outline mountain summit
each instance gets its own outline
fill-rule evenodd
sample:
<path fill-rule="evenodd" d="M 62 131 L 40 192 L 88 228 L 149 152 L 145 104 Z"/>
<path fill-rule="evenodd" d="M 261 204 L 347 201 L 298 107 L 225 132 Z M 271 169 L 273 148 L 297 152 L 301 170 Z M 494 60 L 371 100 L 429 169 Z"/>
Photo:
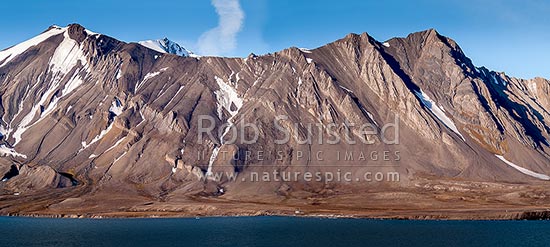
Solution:
<path fill-rule="evenodd" d="M 154 40 L 149 40 L 137 42 L 140 44 L 146 47 L 162 53 L 168 53 L 186 57 L 191 57 L 196 56 L 194 53 L 188 50 L 181 46 L 177 43 L 172 41 L 167 38 L 162 38 L 164 39 Z"/>
<path fill-rule="evenodd" d="M 550 203 L 550 121 L 550 81 L 543 79 L 523 80 L 475 66 L 455 42 L 431 29 L 381 43 L 365 33 L 353 34 L 313 50 L 292 47 L 273 54 L 243 58 L 204 57 L 195 59 L 190 52 L 168 40 L 128 43 L 90 31 L 74 23 L 67 27 L 52 27 L 35 37 L 0 52 L 0 213 L 14 215 L 146 216 L 151 215 L 177 216 L 192 215 L 336 214 L 376 217 L 423 218 L 430 217 L 459 218 L 525 218 Z M 158 56 L 163 51 L 181 56 Z"/>

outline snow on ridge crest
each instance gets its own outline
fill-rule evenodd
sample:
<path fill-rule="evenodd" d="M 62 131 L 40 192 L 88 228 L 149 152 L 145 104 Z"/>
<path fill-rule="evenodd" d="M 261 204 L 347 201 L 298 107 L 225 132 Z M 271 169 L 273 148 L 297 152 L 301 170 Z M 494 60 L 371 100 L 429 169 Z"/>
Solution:
<path fill-rule="evenodd" d="M 23 42 L 9 48 L 0 52 L 0 62 L 4 61 L 0 66 L 1 68 L 13 59 L 26 51 L 30 48 L 39 44 L 51 37 L 65 32 L 67 28 L 54 27 L 41 34 Z"/>
<path fill-rule="evenodd" d="M 192 52 L 181 46 L 177 43 L 172 41 L 167 38 L 163 38 L 165 39 L 139 41 L 138 44 L 161 53 L 167 53 L 185 57 L 199 57 Z"/>

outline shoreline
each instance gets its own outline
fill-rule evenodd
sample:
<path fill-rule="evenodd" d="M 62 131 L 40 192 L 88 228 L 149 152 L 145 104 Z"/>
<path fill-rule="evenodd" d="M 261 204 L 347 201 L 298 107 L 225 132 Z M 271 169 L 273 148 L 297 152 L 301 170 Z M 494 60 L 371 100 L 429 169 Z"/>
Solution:
<path fill-rule="evenodd" d="M 16 213 L 0 214 L 0 217 L 51 219 L 191 219 L 214 218 L 228 218 L 251 217 L 280 217 L 303 218 L 332 219 L 353 219 L 376 220 L 402 220 L 425 221 L 525 221 L 550 220 L 550 210 L 542 210 L 520 211 L 512 212 L 506 215 L 487 215 L 484 217 L 462 217 L 466 215 L 452 214 L 437 214 L 443 211 L 434 211 L 430 214 L 392 215 L 393 216 L 372 214 L 373 215 L 359 214 L 309 214 L 305 213 L 301 214 L 275 213 L 262 212 L 252 213 L 230 214 L 203 214 L 199 215 L 181 214 L 173 212 L 165 212 L 155 214 L 151 212 L 126 212 L 104 213 L 62 214 L 58 213 L 54 214 L 42 213 Z"/>

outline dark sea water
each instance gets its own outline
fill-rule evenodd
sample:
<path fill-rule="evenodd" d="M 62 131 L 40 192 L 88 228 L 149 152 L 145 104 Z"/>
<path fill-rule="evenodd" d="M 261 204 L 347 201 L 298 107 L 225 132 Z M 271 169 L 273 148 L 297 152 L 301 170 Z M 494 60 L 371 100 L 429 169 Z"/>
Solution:
<path fill-rule="evenodd" d="M 387 220 L 301 218 L 285 217 L 245 217 L 182 219 L 53 219 L 0 217 L 0 246 L 187 246 L 298 246 L 302 247 L 315 246 L 472 246 L 550 246 L 550 222 L 544 221 L 409 221 Z"/>

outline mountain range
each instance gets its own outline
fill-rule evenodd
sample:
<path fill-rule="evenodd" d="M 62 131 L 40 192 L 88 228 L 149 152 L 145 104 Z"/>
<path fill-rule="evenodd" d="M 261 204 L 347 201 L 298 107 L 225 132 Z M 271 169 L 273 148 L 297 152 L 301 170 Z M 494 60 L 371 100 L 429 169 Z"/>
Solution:
<path fill-rule="evenodd" d="M 550 167 L 550 81 L 542 78 L 520 79 L 473 64 L 456 42 L 432 29 L 381 42 L 364 33 L 354 34 L 315 49 L 289 48 L 275 53 L 237 58 L 198 56 L 168 39 L 128 43 L 90 31 L 75 23 L 66 27 L 53 26 L 37 36 L 0 52 L 0 213 L 6 215 L 33 215 L 99 217 L 120 216 L 277 215 L 347 216 L 393 218 L 548 218 Z M 339 142 L 329 142 L 337 136 L 342 138 Z M 291 173 L 295 179 L 284 177 Z"/>

